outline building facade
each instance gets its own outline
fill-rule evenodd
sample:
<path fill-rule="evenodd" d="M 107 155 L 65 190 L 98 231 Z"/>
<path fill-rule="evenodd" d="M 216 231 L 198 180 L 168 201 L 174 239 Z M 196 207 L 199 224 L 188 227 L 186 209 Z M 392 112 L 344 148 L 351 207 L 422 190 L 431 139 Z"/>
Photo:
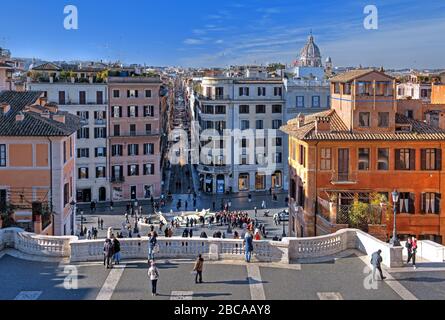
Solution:
<path fill-rule="evenodd" d="M 285 149 L 283 143 L 283 134 L 278 130 L 285 119 L 285 107 L 283 82 L 281 78 L 268 78 L 266 72 L 259 72 L 255 69 L 248 69 L 244 77 L 204 77 L 199 83 L 199 92 L 195 91 L 197 83 L 189 84 L 189 90 L 193 92 L 192 96 L 188 100 L 191 104 L 193 118 L 197 120 L 200 126 L 192 126 L 192 135 L 198 133 L 201 138 L 199 156 L 198 172 L 200 179 L 200 187 L 204 192 L 212 194 L 231 192 L 249 192 L 287 189 L 287 167 L 285 163 Z M 213 130 L 221 137 L 219 141 L 202 134 L 207 130 Z"/>
<path fill-rule="evenodd" d="M 289 151 L 291 214 L 289 230 L 290 235 L 303 237 L 331 233 L 356 223 L 357 207 L 368 210 L 362 217 L 369 232 L 377 235 L 383 240 L 388 240 L 392 232 L 393 219 L 391 213 L 395 205 L 397 212 L 397 232 L 401 238 L 411 235 L 443 243 L 445 235 L 445 219 L 442 196 L 445 192 L 442 181 L 445 176 L 442 154 L 444 149 L 445 129 L 445 112 L 440 116 L 438 128 L 422 121 L 409 118 L 399 112 L 396 96 L 396 80 L 381 72 L 370 70 L 354 70 L 331 78 L 331 90 L 332 104 L 330 110 L 308 116 L 301 116 L 289 122 L 283 129 L 289 136 Z M 391 198 L 392 191 L 397 189 L 399 196 L 398 202 L 393 204 Z"/>
<path fill-rule="evenodd" d="M 109 148 L 109 175 L 111 179 L 111 192 L 110 196 L 113 201 L 120 201 L 133 199 L 149 199 L 153 196 L 154 198 L 161 196 L 162 164 L 162 130 L 163 126 L 161 114 L 161 89 L 162 83 L 159 77 L 131 76 L 114 76 L 109 78 L 109 115 L 108 124 L 110 131 L 108 142 Z"/>
<path fill-rule="evenodd" d="M 2 223 L 6 223 L 9 218 L 14 219 L 15 224 L 38 234 L 57 235 L 74 235 L 76 230 L 75 204 L 74 206 L 76 178 L 75 171 L 76 166 L 75 161 L 76 132 L 80 125 L 78 118 L 67 113 L 59 111 L 57 106 L 47 104 L 42 92 L 23 92 L 3 91 L 0 95 L 0 210 L 2 214 Z"/>
<path fill-rule="evenodd" d="M 28 88 L 33 91 L 42 91 L 49 102 L 57 104 L 60 110 L 68 112 L 79 117 L 83 126 L 77 133 L 77 140 L 76 151 L 77 163 L 76 173 L 77 177 L 76 192 L 76 202 L 82 203 L 110 201 L 109 171 L 107 157 L 109 151 L 107 147 L 108 137 L 108 86 L 104 79 L 97 77 L 97 74 L 104 70 L 76 67 L 63 68 L 53 64 L 45 64 L 34 68 L 32 72 L 38 72 L 40 77 L 28 78 Z"/>

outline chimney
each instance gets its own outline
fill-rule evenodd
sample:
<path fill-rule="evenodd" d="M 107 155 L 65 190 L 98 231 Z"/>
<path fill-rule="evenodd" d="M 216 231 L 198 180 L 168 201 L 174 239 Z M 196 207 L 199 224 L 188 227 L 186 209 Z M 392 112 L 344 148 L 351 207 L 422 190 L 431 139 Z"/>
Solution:
<path fill-rule="evenodd" d="M 298 116 L 298 128 L 300 128 L 304 126 L 305 122 L 305 117 L 304 115 L 300 113 Z"/>
<path fill-rule="evenodd" d="M 25 116 L 23 112 L 19 112 L 16 116 L 16 122 L 22 122 L 24 120 Z"/>
<path fill-rule="evenodd" d="M 50 112 L 47 110 L 42 113 L 41 114 L 42 117 L 48 119 L 50 119 Z"/>
<path fill-rule="evenodd" d="M 39 105 L 41 106 L 45 106 L 47 104 L 48 100 L 48 98 L 46 97 L 40 97 L 39 100 Z"/>
<path fill-rule="evenodd" d="M 58 122 L 61 123 L 65 124 L 65 115 L 55 114 L 57 115 L 53 115 L 53 120 Z"/>
<path fill-rule="evenodd" d="M 330 122 L 330 118 L 328 117 L 316 117 L 316 131 L 317 133 L 322 132 L 329 132 L 331 129 Z"/>
<path fill-rule="evenodd" d="M 439 115 L 439 128 L 443 130 L 445 130 L 445 111 L 441 111 Z"/>
<path fill-rule="evenodd" d="M 7 103 L 1 103 L 0 106 L 0 112 L 1 114 L 5 114 L 9 112 L 10 110 L 11 109 L 9 104 Z"/>

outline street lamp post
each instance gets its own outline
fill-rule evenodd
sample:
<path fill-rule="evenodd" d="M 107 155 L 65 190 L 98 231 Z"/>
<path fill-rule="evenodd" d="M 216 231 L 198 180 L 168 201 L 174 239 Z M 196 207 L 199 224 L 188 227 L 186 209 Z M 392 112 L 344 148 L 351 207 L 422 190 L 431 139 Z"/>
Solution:
<path fill-rule="evenodd" d="M 76 203 L 74 200 L 70 203 L 71 211 L 71 235 L 74 236 L 74 227 L 75 215 L 75 211 Z"/>
<path fill-rule="evenodd" d="M 400 247 L 401 245 L 399 240 L 397 236 L 397 227 L 396 223 L 397 215 L 397 204 L 399 200 L 399 193 L 395 190 L 392 194 L 393 205 L 394 209 L 393 228 L 393 236 L 390 242 L 390 244 L 394 247 Z"/>
<path fill-rule="evenodd" d="M 283 221 L 283 231 L 282 236 L 283 238 L 287 237 L 285 229 L 285 220 L 283 219 L 282 223 Z"/>
<path fill-rule="evenodd" d="M 80 236 L 83 237 L 84 237 L 85 233 L 84 235 L 83 222 L 84 221 L 83 218 L 84 220 L 83 215 L 83 211 L 80 212 L 81 218 L 81 229 Z"/>

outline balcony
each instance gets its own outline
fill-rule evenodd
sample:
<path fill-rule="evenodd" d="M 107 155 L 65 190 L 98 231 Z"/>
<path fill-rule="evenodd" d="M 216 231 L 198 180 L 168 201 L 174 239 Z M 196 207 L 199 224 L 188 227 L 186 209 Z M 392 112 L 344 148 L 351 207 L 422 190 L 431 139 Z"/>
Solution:
<path fill-rule="evenodd" d="M 231 171 L 231 167 L 229 166 L 218 166 L 202 165 L 198 165 L 197 170 L 200 173 L 220 174 L 226 174 L 230 172 Z"/>
<path fill-rule="evenodd" d="M 231 100 L 231 97 L 228 95 L 214 95 L 206 96 L 201 94 L 197 94 L 198 99 L 208 101 L 218 101 L 227 100 Z"/>
<path fill-rule="evenodd" d="M 104 119 L 97 119 L 94 121 L 95 125 L 106 125 L 106 120 Z"/>
<path fill-rule="evenodd" d="M 110 183 L 121 184 L 119 183 L 124 183 L 125 181 L 125 177 L 123 176 L 119 177 L 112 177 L 110 181 L 112 182 Z"/>
<path fill-rule="evenodd" d="M 332 173 L 331 184 L 334 185 L 353 185 L 358 183 L 358 179 L 357 172 L 339 172 L 335 171 Z"/>

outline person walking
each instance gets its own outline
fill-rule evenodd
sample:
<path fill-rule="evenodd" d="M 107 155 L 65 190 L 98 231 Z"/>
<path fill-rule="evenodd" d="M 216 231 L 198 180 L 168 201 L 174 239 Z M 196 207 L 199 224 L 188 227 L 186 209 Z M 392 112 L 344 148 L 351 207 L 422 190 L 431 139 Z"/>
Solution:
<path fill-rule="evenodd" d="M 104 255 L 104 267 L 105 265 L 108 270 L 111 266 L 112 268 L 111 260 L 113 256 L 113 245 L 110 239 L 106 238 L 103 251 Z"/>
<path fill-rule="evenodd" d="M 121 248 L 119 240 L 117 238 L 113 237 L 113 241 L 112 239 L 113 245 L 114 254 L 113 258 L 114 262 L 116 265 L 120 265 L 121 257 Z"/>
<path fill-rule="evenodd" d="M 382 281 L 386 279 L 386 277 L 384 277 L 383 272 L 381 266 L 381 264 L 383 260 L 381 256 L 382 251 L 380 250 L 378 250 L 378 251 L 372 254 L 371 263 L 371 264 L 373 267 L 373 278 L 374 282 L 376 280 L 375 277 L 376 270 L 378 270 Z"/>
<path fill-rule="evenodd" d="M 149 241 L 148 256 L 148 260 L 154 260 L 154 253 L 157 243 L 157 235 L 156 230 L 155 232 L 153 227 L 149 235 Z"/>
<path fill-rule="evenodd" d="M 195 263 L 193 271 L 196 273 L 195 280 L 196 285 L 198 282 L 198 277 L 199 279 L 199 283 L 203 283 L 202 273 L 203 271 L 204 263 L 204 259 L 203 259 L 201 254 L 200 253 Z"/>
<path fill-rule="evenodd" d="M 104 227 L 103 228 L 104 222 L 104 221 L 102 218 L 100 221 L 101 229 L 102 231 Z"/>
<path fill-rule="evenodd" d="M 253 250 L 253 237 L 250 229 L 248 229 L 245 235 L 243 243 L 245 248 L 245 258 L 247 263 L 250 263 L 251 259 L 251 255 Z"/>
<path fill-rule="evenodd" d="M 114 203 L 113 201 L 110 201 L 110 211 L 113 211 Z"/>
<path fill-rule="evenodd" d="M 262 207 L 261 205 L 262 209 L 266 209 L 266 203 L 264 199 L 262 202 Z"/>
<path fill-rule="evenodd" d="M 157 285 L 159 278 L 159 271 L 154 261 L 150 261 L 149 263 L 150 267 L 148 271 L 148 276 L 151 282 L 152 290 L 152 296 L 157 296 Z"/>
<path fill-rule="evenodd" d="M 417 270 L 416 263 L 417 245 L 417 241 L 415 237 L 409 237 L 407 243 L 406 242 L 406 247 L 408 251 L 408 259 L 407 264 L 408 264 L 412 261 L 413 268 Z"/>

